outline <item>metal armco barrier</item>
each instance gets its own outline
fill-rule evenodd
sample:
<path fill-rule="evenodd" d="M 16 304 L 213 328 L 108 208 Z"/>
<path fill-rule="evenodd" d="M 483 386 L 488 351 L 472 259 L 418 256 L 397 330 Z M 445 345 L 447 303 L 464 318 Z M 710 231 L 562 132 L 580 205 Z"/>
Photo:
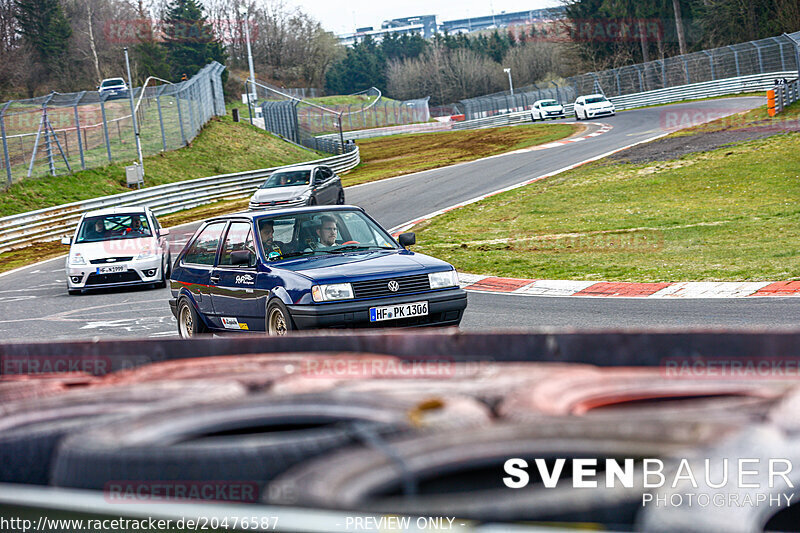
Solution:
<path fill-rule="evenodd" d="M 136 191 L 82 201 L 0 218 L 0 252 L 29 245 L 38 242 L 56 240 L 73 232 L 77 223 L 84 212 L 108 207 L 137 206 L 147 205 L 157 215 L 168 214 L 223 199 L 233 199 L 247 197 L 275 170 L 303 164 L 319 163 L 328 165 L 337 172 L 346 172 L 360 163 L 359 149 L 353 144 L 350 151 L 340 155 L 297 164 L 208 177 L 151 187 Z"/>
<path fill-rule="evenodd" d="M 767 91 L 768 107 L 768 112 L 771 117 L 782 112 L 784 108 L 796 102 L 800 99 L 800 78 L 795 80 L 777 84 L 774 88 Z"/>
<path fill-rule="evenodd" d="M 46 359 L 55 356 L 77 360 L 103 360 L 102 373 L 163 361 L 202 357 L 271 353 L 317 353 L 358 352 L 391 355 L 418 361 L 442 359 L 449 361 L 523 362 L 529 361 L 591 364 L 604 367 L 632 366 L 669 368 L 676 365 L 714 365 L 751 360 L 786 363 L 796 370 L 800 354 L 800 329 L 771 331 L 723 330 L 700 330 L 684 332 L 657 331 L 511 332 L 472 333 L 431 329 L 427 331 L 349 332 L 298 333 L 287 337 L 268 337 L 256 334 L 243 336 L 189 339 L 150 339 L 99 341 L 60 341 L 0 344 L 0 374 L 14 374 L 16 368 L 39 368 L 26 362 L 39 358 Z"/>

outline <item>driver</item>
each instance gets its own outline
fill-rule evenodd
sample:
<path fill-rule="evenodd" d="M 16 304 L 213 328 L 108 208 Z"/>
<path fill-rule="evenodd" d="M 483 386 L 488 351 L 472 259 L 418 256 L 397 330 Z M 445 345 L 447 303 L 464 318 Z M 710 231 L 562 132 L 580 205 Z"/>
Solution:
<path fill-rule="evenodd" d="M 105 235 L 105 226 L 103 220 L 97 219 L 94 224 L 87 233 L 89 237 L 94 239 L 103 238 Z"/>
<path fill-rule="evenodd" d="M 140 219 L 138 215 L 133 215 L 131 219 L 131 227 L 127 228 L 126 233 L 137 234 L 143 234 L 145 233 Z"/>
<path fill-rule="evenodd" d="M 268 220 L 260 222 L 259 231 L 264 252 L 264 254 L 269 261 L 279 259 L 283 256 L 283 252 L 280 246 L 285 246 L 284 244 L 274 240 L 274 222 L 271 220 Z"/>
<path fill-rule="evenodd" d="M 320 218 L 321 224 L 315 231 L 319 240 L 319 243 L 313 242 L 309 243 L 309 247 L 305 251 L 318 250 L 323 250 L 331 248 L 336 245 L 336 241 L 338 234 L 338 229 L 336 221 L 331 215 L 326 215 Z"/>

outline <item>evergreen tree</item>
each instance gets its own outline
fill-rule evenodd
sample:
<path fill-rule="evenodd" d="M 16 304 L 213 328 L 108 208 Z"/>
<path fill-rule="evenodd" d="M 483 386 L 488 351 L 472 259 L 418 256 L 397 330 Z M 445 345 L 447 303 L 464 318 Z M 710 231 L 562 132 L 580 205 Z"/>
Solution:
<path fill-rule="evenodd" d="M 217 61 L 224 64 L 226 59 L 224 47 L 216 38 L 202 11 L 202 5 L 195 0 L 174 0 L 168 7 L 164 31 L 164 44 L 172 78 L 179 79 L 185 74 L 189 78 L 211 61 Z"/>
<path fill-rule="evenodd" d="M 139 0 L 137 11 L 142 21 L 146 21 L 145 25 L 137 36 L 139 42 L 135 46 L 133 50 L 133 55 L 134 59 L 138 64 L 138 71 L 141 77 L 139 82 L 143 82 L 148 76 L 155 76 L 166 80 L 170 75 L 170 67 L 168 62 L 165 48 L 156 41 L 151 22 L 143 6 L 142 0 Z"/>
<path fill-rule="evenodd" d="M 39 63 L 51 70 L 61 71 L 68 51 L 68 41 L 72 33 L 71 29 L 58 0 L 16 0 L 16 17 L 19 24 L 20 31 L 35 51 Z"/>

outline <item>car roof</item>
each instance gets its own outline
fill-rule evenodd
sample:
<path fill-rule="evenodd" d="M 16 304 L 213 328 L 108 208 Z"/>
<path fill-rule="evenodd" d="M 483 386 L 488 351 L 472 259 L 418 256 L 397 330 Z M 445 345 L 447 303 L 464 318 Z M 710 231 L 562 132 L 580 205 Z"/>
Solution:
<path fill-rule="evenodd" d="M 585 98 L 592 98 L 597 97 L 606 98 L 606 96 L 602 94 L 597 93 L 595 94 L 591 94 L 582 96 Z"/>
<path fill-rule="evenodd" d="M 310 165 L 306 164 L 304 165 L 298 165 L 279 169 L 273 172 L 276 173 L 283 171 L 289 171 L 308 170 L 312 170 L 319 166 L 325 166 L 323 165 Z"/>
<path fill-rule="evenodd" d="M 290 208 L 265 211 L 247 211 L 214 217 L 203 222 L 207 222 L 235 219 L 246 219 L 254 221 L 264 218 L 273 218 L 287 215 L 303 213 L 310 213 L 328 211 L 349 211 L 356 210 L 364 212 L 363 208 L 353 205 L 322 205 L 317 206 Z"/>
<path fill-rule="evenodd" d="M 110 215 L 117 214 L 147 214 L 147 208 L 143 206 L 130 206 L 128 207 L 113 207 L 90 211 L 85 213 L 83 217 L 89 217 Z"/>

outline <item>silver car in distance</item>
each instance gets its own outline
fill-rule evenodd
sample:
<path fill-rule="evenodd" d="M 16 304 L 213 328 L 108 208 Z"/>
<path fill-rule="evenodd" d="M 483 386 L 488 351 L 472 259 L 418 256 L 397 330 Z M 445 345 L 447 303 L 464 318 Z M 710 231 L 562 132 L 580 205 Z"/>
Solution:
<path fill-rule="evenodd" d="M 292 167 L 275 171 L 259 188 L 254 194 L 249 203 L 250 210 L 268 210 L 302 206 L 323 205 L 341 205 L 345 203 L 345 194 L 339 177 L 331 168 L 324 165 L 305 165 Z"/>

